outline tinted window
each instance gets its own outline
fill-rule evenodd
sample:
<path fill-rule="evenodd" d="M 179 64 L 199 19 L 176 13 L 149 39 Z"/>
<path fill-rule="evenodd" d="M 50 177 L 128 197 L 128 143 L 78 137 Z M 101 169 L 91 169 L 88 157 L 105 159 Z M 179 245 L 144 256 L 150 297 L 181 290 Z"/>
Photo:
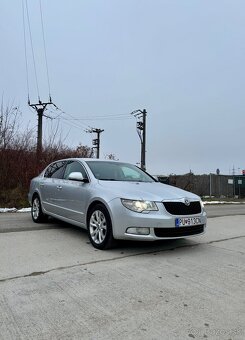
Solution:
<path fill-rule="evenodd" d="M 53 178 L 63 178 L 63 175 L 65 167 L 66 162 L 64 161 L 59 161 L 55 163 L 54 163 L 49 166 L 45 172 L 44 177 Z"/>
<path fill-rule="evenodd" d="M 83 177 L 87 179 L 87 175 L 84 168 L 79 162 L 73 161 L 69 161 L 66 167 L 64 177 L 66 179 L 68 179 L 70 173 L 74 172 L 78 172 L 82 173 Z"/>

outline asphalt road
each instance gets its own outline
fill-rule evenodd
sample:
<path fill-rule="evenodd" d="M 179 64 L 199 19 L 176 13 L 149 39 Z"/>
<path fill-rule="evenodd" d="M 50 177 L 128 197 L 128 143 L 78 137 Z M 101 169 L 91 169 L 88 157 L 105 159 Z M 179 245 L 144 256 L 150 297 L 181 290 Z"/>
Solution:
<path fill-rule="evenodd" d="M 245 340 L 245 271 L 244 267 L 245 251 L 245 217 L 243 211 L 230 206 L 226 211 L 238 215 L 208 218 L 208 231 L 205 235 L 189 239 L 154 243 L 123 242 L 115 249 L 107 251 L 96 250 L 89 244 L 86 231 L 53 221 L 45 225 L 40 225 L 41 230 L 34 228 L 29 214 L 0 214 L 0 296 L 0 340 L 33 339 L 41 340 L 80 339 L 106 339 L 110 340 L 139 339 L 200 339 Z M 212 210 L 207 209 L 209 216 L 219 213 L 223 207 Z"/>

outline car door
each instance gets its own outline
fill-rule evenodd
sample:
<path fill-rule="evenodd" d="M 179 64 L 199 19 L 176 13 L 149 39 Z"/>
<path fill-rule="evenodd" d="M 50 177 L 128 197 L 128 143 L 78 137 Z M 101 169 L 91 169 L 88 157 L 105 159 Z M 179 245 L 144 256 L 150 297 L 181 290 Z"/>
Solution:
<path fill-rule="evenodd" d="M 40 184 L 40 189 L 42 204 L 46 212 L 58 215 L 60 215 L 61 211 L 61 202 L 62 198 L 61 191 L 64 171 L 67 161 L 58 161 L 51 164 L 46 170 L 43 178 Z"/>
<path fill-rule="evenodd" d="M 81 223 L 85 225 L 85 213 L 90 192 L 89 190 L 90 186 L 87 173 L 82 164 L 77 161 L 71 161 L 68 161 L 65 169 L 63 179 L 61 182 L 60 194 L 62 198 L 59 203 L 61 208 L 60 213 L 65 217 L 71 220 Z M 81 172 L 84 178 L 87 179 L 87 182 L 83 182 L 79 181 L 71 180 L 68 179 L 70 172 Z"/>

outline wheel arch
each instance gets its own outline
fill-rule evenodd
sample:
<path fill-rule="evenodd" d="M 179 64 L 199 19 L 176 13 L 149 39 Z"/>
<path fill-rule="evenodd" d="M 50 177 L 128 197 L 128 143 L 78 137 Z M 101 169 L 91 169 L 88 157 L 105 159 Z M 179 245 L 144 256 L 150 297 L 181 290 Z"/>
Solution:
<path fill-rule="evenodd" d="M 40 193 L 38 191 L 34 191 L 32 194 L 31 199 L 31 201 L 32 203 L 35 197 L 39 197 L 40 199 Z"/>
<path fill-rule="evenodd" d="M 96 199 L 90 203 L 87 209 L 86 216 L 86 227 L 88 227 L 88 217 L 90 212 L 92 208 L 99 204 L 103 205 L 105 207 L 108 212 L 111 222 L 112 226 L 112 232 L 113 230 L 113 220 L 112 213 L 110 208 L 107 203 L 102 200 Z"/>
<path fill-rule="evenodd" d="M 37 197 L 39 198 L 41 207 L 44 213 L 47 214 L 48 214 L 46 210 L 44 209 L 42 201 L 42 197 L 40 191 L 36 189 L 32 194 L 32 196 L 30 198 L 30 204 L 32 205 L 34 198 Z"/>
<path fill-rule="evenodd" d="M 102 201 L 102 200 L 97 199 L 90 203 L 90 204 L 87 210 L 86 221 L 86 225 L 88 233 L 89 238 L 92 245 L 96 248 L 102 250 L 113 248 L 116 244 L 116 241 L 114 237 L 113 223 L 111 215 L 111 211 L 107 204 Z M 96 236 L 97 235 L 101 233 L 101 227 L 96 226 L 94 225 L 92 226 L 92 230 L 95 231 L 96 235 L 95 236 L 91 234 L 91 230 L 89 223 L 89 216 L 92 216 L 93 212 L 97 210 L 96 206 L 97 206 L 100 205 L 100 209 L 98 206 L 98 210 L 100 210 L 103 214 L 105 218 L 105 220 L 103 218 L 103 223 L 105 222 L 106 224 L 106 232 L 104 235 L 102 241 L 99 236 L 99 243 L 98 240 L 98 236 Z"/>

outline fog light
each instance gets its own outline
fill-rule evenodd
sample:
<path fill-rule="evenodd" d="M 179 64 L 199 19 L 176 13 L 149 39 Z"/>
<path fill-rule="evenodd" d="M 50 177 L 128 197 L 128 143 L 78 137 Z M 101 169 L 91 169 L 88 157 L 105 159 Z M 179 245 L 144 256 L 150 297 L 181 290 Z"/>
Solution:
<path fill-rule="evenodd" d="M 127 229 L 126 233 L 130 234 L 143 235 L 149 235 L 150 231 L 150 229 L 145 227 L 131 227 Z"/>

